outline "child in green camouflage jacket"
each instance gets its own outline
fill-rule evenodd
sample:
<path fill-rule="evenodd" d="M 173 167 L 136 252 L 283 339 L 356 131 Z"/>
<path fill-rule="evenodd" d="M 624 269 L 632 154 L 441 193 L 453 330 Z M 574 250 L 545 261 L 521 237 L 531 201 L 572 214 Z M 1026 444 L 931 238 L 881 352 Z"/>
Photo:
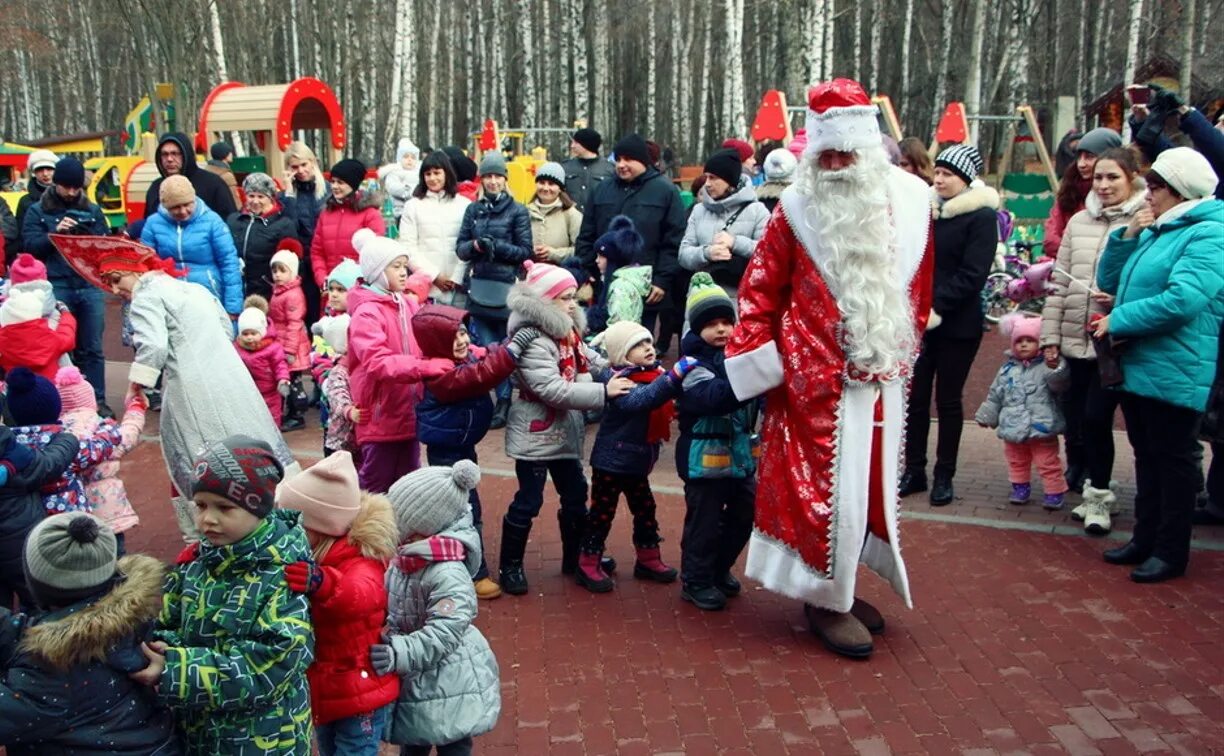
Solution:
<path fill-rule="evenodd" d="M 160 699 L 175 711 L 189 754 L 310 754 L 312 737 L 310 700 L 305 673 L 312 661 L 314 641 L 307 595 L 290 590 L 284 578 L 284 565 L 312 558 L 298 512 L 273 509 L 275 488 L 284 473 L 269 445 L 245 436 L 232 436 L 206 450 L 195 466 L 192 489 L 196 524 L 204 540 L 185 549 L 168 578 L 154 641 L 143 648 L 151 664 L 133 677 L 152 686 Z"/>

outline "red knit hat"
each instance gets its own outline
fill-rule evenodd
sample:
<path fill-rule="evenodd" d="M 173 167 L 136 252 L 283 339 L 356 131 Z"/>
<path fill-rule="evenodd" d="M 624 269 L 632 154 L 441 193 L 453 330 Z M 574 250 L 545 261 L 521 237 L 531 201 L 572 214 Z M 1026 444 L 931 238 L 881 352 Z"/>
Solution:
<path fill-rule="evenodd" d="M 754 155 L 754 151 L 751 145 L 747 142 L 743 140 L 735 138 L 728 138 L 721 144 L 721 148 L 736 150 L 741 163 L 745 162 Z"/>
<path fill-rule="evenodd" d="M 20 253 L 10 267 L 10 277 L 11 283 L 16 284 L 26 283 L 31 281 L 44 280 L 48 279 L 46 265 L 28 253 Z"/>
<path fill-rule="evenodd" d="M 83 377 L 79 370 L 71 365 L 59 369 L 55 378 L 55 384 L 61 399 L 62 413 L 67 413 L 83 409 L 97 411 L 97 402 L 93 388 Z"/>

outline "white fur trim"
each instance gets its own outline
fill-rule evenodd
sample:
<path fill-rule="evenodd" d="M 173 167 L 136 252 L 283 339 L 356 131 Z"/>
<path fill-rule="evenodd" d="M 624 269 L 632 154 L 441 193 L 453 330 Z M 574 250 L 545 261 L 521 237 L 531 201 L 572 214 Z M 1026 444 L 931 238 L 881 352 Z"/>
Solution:
<path fill-rule="evenodd" d="M 742 401 L 761 395 L 783 383 L 783 365 L 775 341 L 771 340 L 752 350 L 726 359 L 724 365 L 730 382 L 737 398 Z"/>
<path fill-rule="evenodd" d="M 160 371 L 153 367 L 134 362 L 131 366 L 129 372 L 129 381 L 150 388 L 155 387 L 160 374 Z"/>
<path fill-rule="evenodd" d="M 805 124 L 808 142 L 804 154 L 813 155 L 828 150 L 851 151 L 866 147 L 881 146 L 881 134 L 878 122 L 878 108 L 874 105 L 831 108 L 819 114 L 808 109 Z"/>

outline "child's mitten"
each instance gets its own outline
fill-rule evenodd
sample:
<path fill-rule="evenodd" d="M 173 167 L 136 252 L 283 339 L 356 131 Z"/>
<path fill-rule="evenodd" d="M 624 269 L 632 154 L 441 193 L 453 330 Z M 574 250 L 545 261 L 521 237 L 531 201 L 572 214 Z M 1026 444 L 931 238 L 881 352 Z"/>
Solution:
<path fill-rule="evenodd" d="M 307 561 L 298 561 L 285 565 L 284 570 L 286 581 L 290 589 L 296 592 L 311 595 L 319 592 L 328 593 L 324 586 L 328 582 L 324 572 L 318 565 Z"/>
<path fill-rule="evenodd" d="M 692 357 L 683 357 L 675 363 L 671 370 L 672 376 L 677 380 L 682 382 L 685 376 L 697 363 L 696 359 Z"/>

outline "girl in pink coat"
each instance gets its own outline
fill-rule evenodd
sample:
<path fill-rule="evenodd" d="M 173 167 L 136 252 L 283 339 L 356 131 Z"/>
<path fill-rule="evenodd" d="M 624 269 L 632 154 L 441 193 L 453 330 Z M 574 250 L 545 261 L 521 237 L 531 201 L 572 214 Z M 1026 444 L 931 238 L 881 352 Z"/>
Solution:
<path fill-rule="evenodd" d="M 310 257 L 313 276 L 320 290 L 325 290 L 326 276 L 344 259 L 358 260 L 358 253 L 352 242 L 353 234 L 364 227 L 381 236 L 387 231 L 381 214 L 382 198 L 376 194 L 367 194 L 359 189 L 366 172 L 365 166 L 358 160 L 344 159 L 331 168 L 331 193 L 317 219 L 313 238 L 311 242 Z"/>
<path fill-rule="evenodd" d="M 453 359 L 423 359 L 409 323 L 419 305 L 404 295 L 409 276 L 406 252 L 395 242 L 364 228 L 353 235 L 352 244 L 360 251 L 361 283 L 349 291 L 347 302 L 351 319 L 348 334 L 351 367 L 350 384 L 353 403 L 362 409 L 356 433 L 362 459 L 359 477 L 362 490 L 384 494 L 395 481 L 420 467 L 420 452 L 416 437 L 415 406 L 421 397 L 421 381 L 453 370 Z"/>
<path fill-rule="evenodd" d="M 274 328 L 275 337 L 283 348 L 290 375 L 290 387 L 280 431 L 285 432 L 304 428 L 305 402 L 296 401 L 294 397 L 305 396 L 301 381 L 310 369 L 310 341 L 305 325 L 307 306 L 300 278 L 298 274 L 301 246 L 296 240 L 286 239 L 281 241 L 270 263 L 273 291 L 267 316 Z"/>
<path fill-rule="evenodd" d="M 238 336 L 234 343 L 238 354 L 264 400 L 275 423 L 280 425 L 282 417 L 282 400 L 290 390 L 290 375 L 283 347 L 276 339 L 268 336 L 267 316 L 256 306 L 248 306 L 238 317 Z"/>

